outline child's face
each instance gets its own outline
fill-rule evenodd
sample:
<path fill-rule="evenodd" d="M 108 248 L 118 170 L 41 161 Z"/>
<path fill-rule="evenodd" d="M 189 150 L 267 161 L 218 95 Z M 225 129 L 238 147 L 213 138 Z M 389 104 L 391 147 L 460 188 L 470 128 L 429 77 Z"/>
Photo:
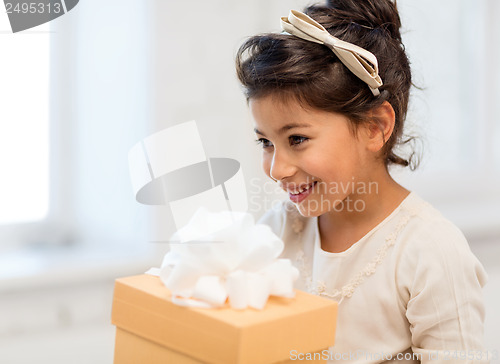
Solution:
<path fill-rule="evenodd" d="M 290 100 L 286 105 L 271 96 L 258 99 L 251 99 L 249 105 L 255 124 L 257 138 L 262 141 L 263 153 L 263 169 L 270 178 L 277 180 L 304 216 L 318 216 L 329 211 L 336 210 L 341 206 L 346 207 L 346 201 L 354 202 L 359 198 L 360 184 L 366 184 L 366 189 L 372 180 L 373 167 L 376 156 L 368 147 L 369 139 L 361 126 L 356 137 L 349 128 L 350 121 L 344 116 L 340 114 L 303 108 L 296 100 Z M 292 192 L 299 192 L 300 187 L 305 187 L 313 184 L 312 188 L 295 196 Z M 304 126 L 290 128 L 291 124 L 300 124 Z"/>

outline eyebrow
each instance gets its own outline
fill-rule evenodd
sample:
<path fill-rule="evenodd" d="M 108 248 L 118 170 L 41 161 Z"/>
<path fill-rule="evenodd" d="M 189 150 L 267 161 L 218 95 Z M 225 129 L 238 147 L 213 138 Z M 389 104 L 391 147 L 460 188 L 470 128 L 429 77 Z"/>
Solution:
<path fill-rule="evenodd" d="M 295 128 L 300 128 L 311 127 L 311 125 L 310 124 L 290 123 L 292 124 L 288 124 L 279 129 L 278 134 L 282 133 L 288 130 Z M 265 136 L 265 134 L 257 129 L 258 128 L 254 128 L 254 132 L 258 134 Z"/>

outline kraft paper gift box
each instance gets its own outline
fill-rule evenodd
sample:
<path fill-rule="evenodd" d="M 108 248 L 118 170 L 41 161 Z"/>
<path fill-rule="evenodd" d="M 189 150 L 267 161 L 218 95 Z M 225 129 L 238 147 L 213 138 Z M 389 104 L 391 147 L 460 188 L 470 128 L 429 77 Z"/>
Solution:
<path fill-rule="evenodd" d="M 337 302 L 296 290 L 295 298 L 270 297 L 264 309 L 258 310 L 250 308 L 243 310 L 232 309 L 226 304 L 224 308 L 211 309 L 182 307 L 171 302 L 171 295 L 158 276 L 140 275 L 117 279 L 115 283 L 112 312 L 112 322 L 116 327 L 116 335 L 114 364 L 199 363 L 257 364 L 262 363 L 294 363 L 299 360 L 292 360 L 291 353 L 297 354 L 317 353 L 318 361 L 307 360 L 307 362 L 323 362 L 321 352 L 334 344 L 337 309 Z"/>

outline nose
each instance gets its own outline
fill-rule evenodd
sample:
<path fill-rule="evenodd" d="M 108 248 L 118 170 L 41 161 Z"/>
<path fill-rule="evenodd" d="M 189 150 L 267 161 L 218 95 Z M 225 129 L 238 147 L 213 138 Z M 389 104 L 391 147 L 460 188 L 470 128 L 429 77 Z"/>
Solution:
<path fill-rule="evenodd" d="M 270 172 L 270 177 L 275 180 L 280 181 L 284 179 L 293 175 L 296 171 L 296 167 L 292 158 L 284 151 L 279 151 L 275 148 L 271 163 Z"/>

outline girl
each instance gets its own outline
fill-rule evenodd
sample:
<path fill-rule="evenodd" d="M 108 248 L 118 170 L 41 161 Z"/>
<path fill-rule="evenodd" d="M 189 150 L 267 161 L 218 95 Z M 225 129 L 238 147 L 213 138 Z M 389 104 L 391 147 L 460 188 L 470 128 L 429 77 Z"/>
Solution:
<path fill-rule="evenodd" d="M 402 137 L 411 83 L 410 65 L 401 40 L 399 15 L 395 4 L 389 0 L 330 0 L 327 5 L 314 5 L 305 9 L 305 14 L 295 11 L 281 20 L 284 33 L 259 35 L 250 38 L 239 49 L 236 60 L 237 74 L 243 86 L 255 124 L 255 132 L 263 150 L 264 172 L 289 194 L 289 199 L 263 216 L 259 222 L 268 224 L 285 243 L 284 258 L 289 258 L 301 272 L 297 288 L 339 301 L 336 342 L 328 356 L 333 359 L 364 363 L 380 363 L 391 359 L 408 363 L 447 362 L 456 363 L 489 362 L 489 354 L 482 346 L 484 311 L 481 289 L 486 281 L 486 272 L 471 252 L 464 236 L 455 226 L 415 193 L 398 184 L 389 173 L 390 164 L 414 168 L 413 158 L 406 159 L 395 152 L 395 147 L 404 142 Z"/>

